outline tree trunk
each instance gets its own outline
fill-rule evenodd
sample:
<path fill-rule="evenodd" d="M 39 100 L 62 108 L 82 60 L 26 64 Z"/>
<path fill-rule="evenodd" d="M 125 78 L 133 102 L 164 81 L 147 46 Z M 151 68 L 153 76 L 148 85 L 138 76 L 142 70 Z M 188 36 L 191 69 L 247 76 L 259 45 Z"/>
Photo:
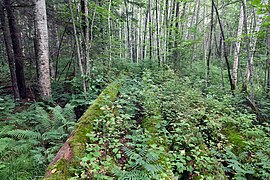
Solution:
<path fill-rule="evenodd" d="M 147 9 L 145 17 L 144 30 L 143 45 L 143 51 L 142 49 L 143 56 L 142 54 L 144 60 L 146 56 L 146 43 L 147 29 L 149 14 L 149 10 L 150 12 L 149 6 L 147 6 Z"/>
<path fill-rule="evenodd" d="M 7 53 L 9 67 L 11 80 L 12 84 L 13 95 L 15 100 L 20 98 L 19 90 L 18 89 L 17 80 L 15 72 L 15 63 L 14 56 L 12 50 L 12 43 L 10 37 L 9 29 L 7 27 L 4 11 L 4 7 L 2 1 L 0 1 L 0 16 L 1 26 L 0 26 L 3 32 L 4 41 L 6 49 L 6 53 Z"/>
<path fill-rule="evenodd" d="M 79 39 L 77 33 L 76 25 L 74 16 L 72 7 L 71 0 L 69 0 L 69 8 L 71 15 L 72 22 L 73 26 L 73 32 L 76 45 L 77 55 L 81 76 L 84 76 L 84 72 L 82 63 L 80 48 Z M 83 90 L 85 94 L 87 91 L 86 87 L 86 83 L 84 79 L 83 78 L 82 86 L 83 84 Z"/>
<path fill-rule="evenodd" d="M 15 20 L 15 16 L 12 9 L 11 4 L 11 0 L 4 0 L 7 13 L 8 20 L 10 32 L 10 34 L 12 41 L 13 50 L 14 54 L 15 66 L 15 70 L 17 81 L 19 92 L 21 98 L 26 98 L 26 87 L 25 82 L 24 69 L 23 54 L 21 45 L 20 40 L 20 34 Z"/>
<path fill-rule="evenodd" d="M 244 18 L 243 13 L 243 8 L 241 5 L 241 9 L 239 18 L 239 22 L 237 34 L 237 39 L 235 45 L 234 55 L 233 72 L 233 77 L 232 81 L 233 85 L 233 90 L 237 89 L 236 88 L 236 84 L 238 80 L 238 74 L 239 58 L 240 47 L 241 43 L 240 44 L 241 39 L 240 36 L 242 35 L 243 21 Z"/>
<path fill-rule="evenodd" d="M 127 0 L 124 0 L 125 7 L 126 17 L 127 31 L 127 40 L 128 54 L 128 58 L 131 58 L 132 53 L 131 52 L 130 36 L 130 29 L 129 18 Z"/>
<path fill-rule="evenodd" d="M 148 4 L 149 14 L 149 44 L 150 42 L 149 47 L 149 54 L 150 56 L 149 57 L 151 61 L 152 57 L 152 27 L 151 12 L 151 0 L 148 0 Z"/>
<path fill-rule="evenodd" d="M 109 1 L 108 16 L 108 22 L 109 36 L 109 59 L 111 63 L 112 57 L 112 51 L 111 53 L 112 49 L 112 44 L 111 29 L 111 6 L 112 0 Z"/>
<path fill-rule="evenodd" d="M 82 0 L 82 7 L 83 11 L 82 20 L 84 40 L 84 53 L 85 51 L 84 60 L 84 64 L 87 66 L 84 69 L 85 75 L 89 75 L 88 76 L 91 74 L 90 59 L 89 50 L 90 52 L 90 34 L 89 21 L 89 17 L 88 0 Z"/>
<path fill-rule="evenodd" d="M 268 56 L 268 78 L 267 87 L 267 91 L 269 94 L 270 90 L 270 26 L 268 29 L 268 54 L 267 52 Z"/>
<path fill-rule="evenodd" d="M 193 48 L 192 59 L 191 63 L 193 63 L 195 59 L 195 53 L 197 44 L 196 40 L 197 42 L 197 36 L 198 24 L 199 20 L 200 6 L 200 0 L 197 0 L 196 3 L 197 4 L 198 4 L 196 19 L 196 25 L 195 23 L 196 28 L 195 26 L 194 40 L 194 44 Z"/>
<path fill-rule="evenodd" d="M 211 13 L 211 20 L 210 25 L 211 23 L 210 32 L 209 43 L 209 45 L 208 49 L 209 47 L 207 62 L 206 78 L 207 87 L 209 85 L 210 73 L 210 60 L 211 56 L 212 44 L 212 36 L 213 32 L 214 20 L 213 16 L 214 12 L 214 3 L 212 0 Z"/>
<path fill-rule="evenodd" d="M 234 93 L 233 91 L 233 87 L 231 75 L 229 61 L 227 54 L 227 50 L 225 37 L 222 23 L 220 19 L 220 18 L 217 7 L 216 6 L 214 2 L 214 0 L 212 0 L 213 5 L 215 9 L 219 23 L 222 36 L 223 41 L 224 55 L 227 67 L 228 76 L 231 88 L 232 94 Z"/>
<path fill-rule="evenodd" d="M 157 55 L 159 67 L 161 64 L 160 52 L 160 48 L 159 33 L 159 24 L 158 9 L 158 0 L 155 1 L 156 5 L 156 31 L 157 45 Z"/>
<path fill-rule="evenodd" d="M 259 32 L 261 24 L 262 24 L 262 20 L 264 16 L 264 14 L 262 14 L 258 15 L 258 19 L 256 23 L 254 35 L 255 34 L 254 38 L 253 36 L 250 43 L 249 41 L 249 38 L 247 36 L 247 19 L 246 4 L 246 0 L 243 0 L 243 4 L 244 20 L 245 36 L 247 47 L 248 60 L 246 70 L 245 76 L 243 84 L 242 91 L 245 92 L 247 91 L 247 85 L 250 79 L 251 83 L 251 99 L 253 102 L 254 98 L 254 84 L 252 71 L 253 65 L 253 57 L 256 49 L 257 37 L 258 37 L 257 33 Z"/>
<path fill-rule="evenodd" d="M 47 18 L 46 11 L 46 7 L 45 0 L 36 0 L 35 3 L 35 26 L 37 45 L 37 54 L 38 74 L 39 87 L 40 95 L 43 97 L 47 97 L 45 98 L 51 97 L 51 91 L 50 70 L 49 56 L 48 35 Z"/>

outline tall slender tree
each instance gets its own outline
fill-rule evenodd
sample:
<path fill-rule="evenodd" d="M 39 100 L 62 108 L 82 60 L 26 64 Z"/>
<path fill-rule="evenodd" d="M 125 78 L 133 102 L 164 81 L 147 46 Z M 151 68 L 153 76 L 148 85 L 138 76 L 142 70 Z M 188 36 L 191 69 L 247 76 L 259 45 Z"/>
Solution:
<path fill-rule="evenodd" d="M 19 91 L 18 89 L 17 80 L 15 72 L 15 64 L 14 55 L 12 49 L 12 43 L 10 37 L 9 29 L 6 27 L 8 27 L 6 22 L 6 18 L 4 12 L 4 6 L 2 0 L 0 2 L 0 16 L 1 28 L 3 33 L 4 41 L 6 49 L 6 53 L 8 58 L 9 67 L 11 80 L 12 83 L 13 95 L 15 99 L 19 99 L 20 97 Z"/>
<path fill-rule="evenodd" d="M 12 40 L 12 45 L 14 54 L 15 66 L 15 70 L 17 81 L 19 92 L 21 98 L 26 98 L 26 88 L 24 72 L 24 68 L 23 53 L 21 44 L 20 39 L 20 33 L 17 24 L 16 20 L 11 4 L 11 0 L 4 0 L 5 7 L 7 12 L 8 22 L 10 31 L 10 35 Z"/>
<path fill-rule="evenodd" d="M 233 86 L 233 90 L 235 90 L 237 81 L 238 79 L 238 74 L 239 58 L 240 48 L 241 42 L 241 38 L 240 38 L 242 34 L 244 14 L 243 16 L 243 6 L 241 6 L 240 14 L 239 19 L 237 34 L 237 39 L 235 45 L 234 55 L 233 72 L 233 76 L 232 80 Z"/>
<path fill-rule="evenodd" d="M 45 0 L 35 0 L 35 28 L 37 45 L 38 49 L 37 50 L 37 55 L 38 75 L 39 87 L 40 95 L 43 97 L 51 97 L 51 88 L 50 71 L 49 54 L 48 35 L 47 18 L 46 11 L 46 7 Z"/>

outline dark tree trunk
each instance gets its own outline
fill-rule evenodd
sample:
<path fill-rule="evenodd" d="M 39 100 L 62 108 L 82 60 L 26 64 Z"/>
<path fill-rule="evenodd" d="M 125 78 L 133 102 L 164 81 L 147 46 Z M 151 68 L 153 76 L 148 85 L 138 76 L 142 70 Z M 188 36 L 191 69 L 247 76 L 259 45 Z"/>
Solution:
<path fill-rule="evenodd" d="M 12 43 L 10 37 L 9 29 L 7 27 L 4 11 L 4 7 L 2 1 L 0 1 L 0 14 L 1 26 L 0 26 L 3 32 L 3 34 L 6 50 L 7 55 L 8 59 L 10 74 L 12 85 L 14 99 L 19 99 L 20 97 L 19 91 L 18 89 L 17 80 L 15 72 L 15 65 L 14 56 L 12 50 Z"/>
<path fill-rule="evenodd" d="M 208 47 L 209 49 L 207 61 L 207 65 L 206 80 L 207 86 L 209 85 L 209 81 L 210 69 L 210 61 L 212 49 L 212 38 L 214 23 L 214 16 L 213 18 L 214 10 L 214 3 L 212 0 L 211 17 L 211 27 L 209 41 L 209 47 Z"/>
<path fill-rule="evenodd" d="M 218 11 L 218 10 L 214 2 L 214 0 L 212 0 L 213 5 L 215 9 L 217 16 L 220 27 L 222 37 L 223 41 L 223 48 L 224 48 L 223 50 L 226 63 L 227 67 L 228 76 L 231 88 L 232 94 L 234 93 L 234 86 L 233 86 L 231 74 L 230 69 L 229 60 L 227 54 L 227 50 L 225 37 L 222 23 L 220 19 L 220 17 Z"/>
<path fill-rule="evenodd" d="M 21 98 L 26 98 L 26 90 L 24 72 L 24 66 L 22 49 L 19 38 L 19 31 L 15 20 L 15 16 L 12 9 L 11 4 L 11 0 L 4 0 L 5 4 L 5 8 L 6 8 L 9 25 L 10 33 L 11 36 L 13 49 L 15 62 L 15 66 L 16 70 L 15 69 L 16 74 L 17 82 L 20 95 Z"/>

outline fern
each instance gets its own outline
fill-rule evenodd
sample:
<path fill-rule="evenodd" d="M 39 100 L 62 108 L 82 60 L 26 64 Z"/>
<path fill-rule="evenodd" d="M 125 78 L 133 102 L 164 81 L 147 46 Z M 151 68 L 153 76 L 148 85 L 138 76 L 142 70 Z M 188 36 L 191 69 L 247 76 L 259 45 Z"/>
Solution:
<path fill-rule="evenodd" d="M 22 177 L 25 179 L 30 179 L 35 176 L 43 173 L 45 166 L 51 159 L 72 130 L 75 123 L 75 116 L 71 105 L 67 104 L 65 108 L 61 108 L 60 106 L 52 107 L 48 107 L 41 103 L 34 103 L 25 111 L 17 112 L 8 116 L 10 120 L 3 124 L 0 128 L 0 179 L 19 179 Z M 4 114 L 1 111 L 0 116 Z M 1 106 L 1 99 L 0 101 L 0 108 Z"/>
<path fill-rule="evenodd" d="M 6 135 L 17 139 L 35 139 L 39 140 L 41 139 L 41 135 L 40 133 L 29 130 L 26 130 L 17 129 L 13 130 L 6 132 Z"/>
<path fill-rule="evenodd" d="M 136 153 L 135 151 L 124 146 L 122 149 L 127 156 L 128 156 L 130 160 L 129 162 L 130 166 L 129 167 L 134 170 L 131 170 L 129 173 L 133 174 L 130 177 L 134 178 L 136 174 L 139 175 L 137 171 L 132 171 L 135 170 L 139 170 L 144 173 L 143 177 L 149 177 L 154 176 L 163 171 L 163 167 L 158 161 L 160 158 L 159 154 L 154 153 L 151 149 L 148 149 L 145 147 L 139 150 L 139 153 Z M 128 174 L 125 175 L 129 176 Z M 141 176 L 138 177 L 142 178 Z"/>

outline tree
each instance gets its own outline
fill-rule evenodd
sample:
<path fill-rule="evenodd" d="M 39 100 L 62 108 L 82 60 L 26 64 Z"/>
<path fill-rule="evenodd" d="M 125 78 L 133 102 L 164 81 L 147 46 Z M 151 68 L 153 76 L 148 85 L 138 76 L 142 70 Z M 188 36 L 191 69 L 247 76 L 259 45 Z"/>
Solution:
<path fill-rule="evenodd" d="M 84 78 L 85 73 L 84 72 L 82 60 L 81 55 L 81 53 L 79 39 L 77 31 L 76 24 L 73 11 L 71 0 L 69 0 L 69 8 L 71 16 L 72 23 L 73 27 L 73 33 L 76 45 L 77 55 L 77 57 L 79 65 L 80 72 L 82 77 Z M 82 86 L 83 84 L 83 90 L 85 94 L 87 90 L 86 86 L 86 83 L 84 79 L 83 78 Z"/>
<path fill-rule="evenodd" d="M 234 55 L 233 72 L 233 76 L 232 80 L 233 86 L 233 90 L 235 90 L 237 81 L 238 79 L 238 71 L 239 61 L 240 45 L 241 45 L 240 38 L 241 34 L 242 36 L 243 21 L 244 17 L 243 12 L 243 6 L 241 6 L 240 14 L 239 18 L 239 22 L 237 34 L 237 39 L 235 45 Z"/>
<path fill-rule="evenodd" d="M 11 6 L 11 0 L 4 0 L 5 7 L 7 12 L 8 21 L 12 43 L 13 50 L 15 63 L 15 70 L 17 81 L 19 92 L 21 98 L 26 98 L 26 89 L 24 71 L 24 65 L 22 48 L 20 40 L 20 34 L 18 29 L 17 24 L 15 20 L 16 19 Z"/>
<path fill-rule="evenodd" d="M 12 85 L 14 99 L 19 99 L 20 97 L 17 81 L 16 75 L 15 72 L 15 64 L 14 55 L 12 51 L 12 43 L 10 37 L 9 29 L 7 28 L 6 19 L 4 12 L 4 6 L 2 1 L 0 1 L 0 14 L 1 28 L 3 32 L 4 41 L 6 49 L 8 59 L 10 74 Z"/>
<path fill-rule="evenodd" d="M 51 97 L 51 88 L 50 71 L 49 54 L 48 35 L 47 18 L 46 11 L 46 7 L 45 0 L 35 0 L 35 28 L 37 47 L 37 56 L 38 76 L 39 88 L 39 92 L 42 97 Z"/>

